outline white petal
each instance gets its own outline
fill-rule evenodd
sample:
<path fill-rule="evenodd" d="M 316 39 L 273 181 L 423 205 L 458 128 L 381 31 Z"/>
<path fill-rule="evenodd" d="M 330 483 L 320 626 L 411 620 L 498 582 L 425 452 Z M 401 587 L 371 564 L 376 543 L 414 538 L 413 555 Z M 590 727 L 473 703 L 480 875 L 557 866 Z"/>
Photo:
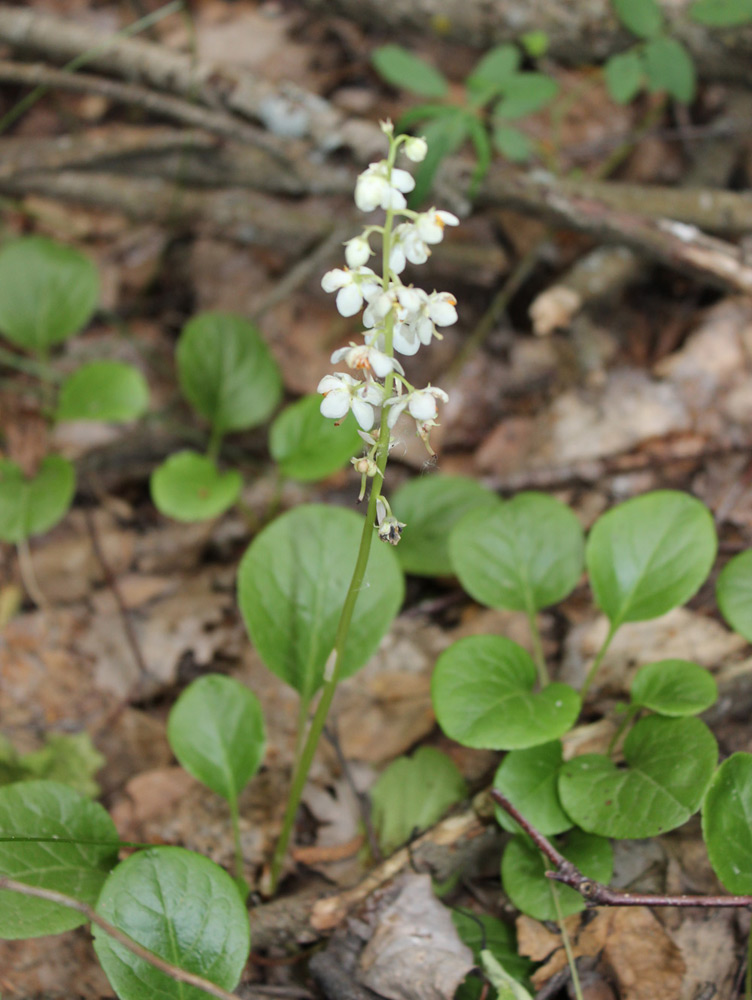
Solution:
<path fill-rule="evenodd" d="M 355 396 L 351 399 L 352 411 L 359 426 L 364 430 L 368 431 L 373 427 L 374 421 L 374 413 L 371 405 Z"/>
<path fill-rule="evenodd" d="M 435 323 L 440 326 L 446 326 L 451 325 L 457 322 L 458 316 L 455 306 L 457 301 L 448 293 L 442 293 L 441 296 L 432 297 L 428 307 L 428 314 Z"/>
<path fill-rule="evenodd" d="M 330 270 L 323 275 L 321 282 L 321 286 L 325 292 L 332 292 L 342 288 L 352 282 L 352 276 L 347 272 L 340 268 Z"/>
<path fill-rule="evenodd" d="M 407 193 L 413 190 L 415 186 L 415 181 L 410 173 L 399 168 L 393 168 L 391 172 L 391 177 L 390 179 L 391 185 L 399 191 Z"/>
<path fill-rule="evenodd" d="M 341 389 L 336 391 L 332 391 L 327 394 L 322 401 L 320 407 L 320 412 L 326 417 L 334 419 L 339 419 L 345 416 L 350 408 L 351 397 L 346 390 Z"/>
<path fill-rule="evenodd" d="M 321 379 L 318 385 L 317 390 L 318 393 L 326 393 L 342 389 L 342 381 L 333 374 L 328 374 Z"/>
<path fill-rule="evenodd" d="M 395 401 L 389 408 L 387 418 L 387 423 L 389 428 L 392 429 L 395 425 L 400 415 L 404 409 L 407 403 L 407 398 Z"/>
<path fill-rule="evenodd" d="M 412 162 L 421 162 L 426 156 L 428 147 L 425 139 L 421 137 L 410 137 L 405 141 L 404 150 L 406 155 Z"/>
<path fill-rule="evenodd" d="M 355 237 L 345 243 L 345 258 L 349 267 L 356 268 L 366 264 L 372 252 L 367 240 L 362 237 Z"/>
<path fill-rule="evenodd" d="M 372 370 L 375 375 L 380 378 L 386 377 L 390 371 L 394 370 L 396 363 L 394 359 L 372 347 L 369 352 L 369 359 Z"/>
<path fill-rule="evenodd" d="M 344 317 L 348 317 L 356 314 L 362 306 L 363 298 L 359 287 L 354 284 L 350 284 L 345 287 L 341 288 L 336 297 L 336 304 L 338 312 Z"/>
<path fill-rule="evenodd" d="M 437 410 L 436 401 L 431 393 L 424 391 L 417 391 L 411 394 L 408 408 L 410 413 L 417 421 L 421 422 L 433 419 L 437 416 Z"/>
<path fill-rule="evenodd" d="M 420 342 L 411 327 L 405 324 L 396 324 L 393 333 L 393 344 L 394 350 L 398 351 L 401 355 L 410 356 L 416 354 L 420 346 Z"/>
<path fill-rule="evenodd" d="M 380 205 L 384 210 L 400 210 L 405 208 L 407 204 L 406 200 L 403 195 L 395 188 L 388 186 L 382 194 Z"/>
<path fill-rule="evenodd" d="M 381 405 L 383 392 L 382 387 L 370 382 L 366 383 L 362 383 L 356 394 L 357 398 L 374 405 Z"/>
<path fill-rule="evenodd" d="M 389 266 L 393 274 L 400 274 L 404 271 L 406 264 L 406 259 L 404 251 L 401 244 L 396 244 L 390 249 Z"/>
<path fill-rule="evenodd" d="M 356 205 L 361 211 L 368 212 L 378 207 L 383 201 L 385 194 L 389 189 L 389 185 L 384 177 L 368 172 L 361 175 L 357 180 L 354 198 Z"/>

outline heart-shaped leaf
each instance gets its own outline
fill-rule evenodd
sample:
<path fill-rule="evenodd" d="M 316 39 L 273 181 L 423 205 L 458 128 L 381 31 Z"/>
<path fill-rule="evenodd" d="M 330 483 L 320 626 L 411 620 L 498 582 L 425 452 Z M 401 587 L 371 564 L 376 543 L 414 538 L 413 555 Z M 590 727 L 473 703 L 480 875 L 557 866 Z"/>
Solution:
<path fill-rule="evenodd" d="M 29 479 L 25 477 L 20 467 L 10 460 L 0 459 L 0 540 L 11 543 L 18 543 L 34 535 L 43 533 L 51 528 L 65 516 L 72 502 L 75 491 L 75 470 L 72 463 L 60 456 L 52 455 L 44 458 L 35 477 Z"/>
<path fill-rule="evenodd" d="M 528 837 L 519 835 L 513 838 L 507 846 L 502 859 L 501 873 L 504 889 L 514 905 L 524 913 L 538 920 L 558 920 L 558 915 L 552 894 L 552 890 L 557 892 L 562 915 L 566 917 L 585 909 L 585 903 L 581 895 L 569 887 L 552 882 L 544 873 L 552 867 Z M 558 849 L 588 877 L 606 884 L 611 878 L 613 870 L 613 854 L 609 840 L 574 829 L 557 842 Z"/>
<path fill-rule="evenodd" d="M 607 837 L 634 839 L 658 836 L 684 823 L 699 807 L 716 765 L 718 747 L 710 730 L 697 718 L 667 718 L 651 716 L 637 722 L 628 735 L 624 745 L 625 768 L 620 768 L 608 757 L 598 754 L 589 754 L 577 757 L 562 766 L 559 781 L 559 794 L 563 808 L 577 824 L 587 831 Z"/>
<path fill-rule="evenodd" d="M 207 858 L 179 847 L 158 847 L 133 855 L 116 867 L 104 885 L 97 906 L 99 914 L 137 942 L 172 964 L 203 977 L 226 990 L 233 990 L 238 983 L 250 949 L 249 921 L 245 907 L 235 883 L 225 871 Z M 206 1000 L 206 992 L 172 979 L 94 926 L 93 930 L 95 951 L 111 985 L 121 1000 Z"/>
<path fill-rule="evenodd" d="M 306 704 L 323 683 L 324 667 L 332 651 L 342 608 L 349 588 L 365 520 L 354 512 L 324 505 L 302 505 L 280 516 L 253 540 L 238 569 L 238 601 L 249 635 L 268 668 L 297 690 Z M 372 547 L 364 583 L 359 590 L 343 656 L 341 676 L 346 677 L 358 670 L 371 656 L 388 629 L 401 604 L 404 592 L 404 579 L 393 548 L 378 543 Z"/>
<path fill-rule="evenodd" d="M 468 794 L 466 784 L 454 762 L 445 754 L 431 747 L 420 747 L 412 757 L 400 757 L 393 761 L 380 776 L 371 789 L 372 818 L 382 850 L 388 854 L 407 841 L 416 830 L 425 830 L 439 820 L 445 811 Z"/>
<path fill-rule="evenodd" d="M 731 628 L 752 643 L 752 548 L 732 558 L 720 573 L 716 587 L 716 598 L 723 617 Z"/>
<path fill-rule="evenodd" d="M 711 706 L 717 698 L 717 685 L 708 670 L 693 662 L 679 659 L 668 659 L 644 665 L 635 676 L 630 691 L 632 703 L 645 707 L 661 715 L 676 717 L 699 714 Z"/>
<path fill-rule="evenodd" d="M 408 525 L 396 551 L 404 570 L 409 573 L 426 576 L 452 575 L 453 570 L 448 547 L 450 534 L 455 525 L 468 513 L 484 507 L 498 507 L 500 498 L 473 479 L 457 476 L 430 475 L 411 480 L 395 492 L 391 499 L 392 509 L 397 517 Z"/>
<path fill-rule="evenodd" d="M 715 557 L 717 541 L 712 515 L 702 503 L 687 494 L 675 491 L 656 491 L 624 502 L 601 517 L 591 530 L 586 549 L 586 561 L 596 602 L 609 618 L 614 629 L 625 622 L 640 621 L 657 617 L 686 602 L 699 588 L 707 577 Z"/>
<path fill-rule="evenodd" d="M 170 713 L 167 730 L 169 744 L 180 763 L 192 776 L 229 801 L 235 801 L 259 768 L 264 757 L 266 741 L 263 714 L 260 704 L 253 692 L 235 679 L 218 674 L 210 674 L 197 679 L 181 694 Z"/>
<path fill-rule="evenodd" d="M 349 459 L 360 452 L 362 445 L 355 419 L 351 412 L 341 421 L 335 422 L 320 413 L 321 396 L 310 395 L 285 408 L 272 423 L 269 435 L 269 450 L 283 475 L 304 482 L 325 479 L 348 463 Z"/>
<path fill-rule="evenodd" d="M 514 641 L 498 636 L 472 636 L 460 640 L 443 652 L 437 661 L 432 681 L 432 699 L 438 722 L 449 737 L 468 747 L 501 750 L 521 749 L 538 745 L 559 737 L 573 725 L 580 710 L 580 698 L 570 686 L 558 683 L 550 684 L 538 693 L 534 692 L 537 676 L 536 666 L 529 654 Z"/>
<path fill-rule="evenodd" d="M 479 602 L 491 607 L 533 612 L 562 600 L 576 585 L 583 568 L 583 532 L 578 520 L 568 507 L 546 494 L 527 492 L 495 506 L 474 511 L 464 517 L 451 534 L 449 544 L 451 561 L 464 588 Z"/>
<path fill-rule="evenodd" d="M 711 863 L 716 874 L 726 888 L 734 894 L 752 894 L 752 789 L 752 755 L 740 752 L 732 754 L 718 769 L 711 782 L 703 802 L 702 815 L 703 834 Z"/>
<path fill-rule="evenodd" d="M 97 269 L 87 257 L 75 250 L 42 237 L 32 236 L 14 240 L 0 249 L 0 332 L 16 345 L 37 354 L 46 355 L 51 347 L 81 330 L 90 320 L 99 299 L 99 279 Z"/>
<path fill-rule="evenodd" d="M 210 458 L 191 451 L 185 450 L 172 455 L 151 474 L 150 487 L 153 502 L 161 513 L 176 520 L 186 522 L 198 521 L 219 516 L 227 510 L 236 502 L 242 487 L 241 475 L 233 469 L 222 474 Z"/>
<path fill-rule="evenodd" d="M 132 365 L 115 361 L 98 361 L 84 365 L 66 379 L 61 388 L 56 415 L 56 420 L 131 421 L 142 415 L 148 409 L 149 391 L 143 375 Z"/>
<path fill-rule="evenodd" d="M 497 770 L 493 784 L 495 788 L 502 792 L 532 825 L 545 835 L 562 833 L 572 827 L 572 822 L 562 808 L 558 797 L 558 778 L 562 760 L 562 741 L 556 740 L 530 748 L 511 751 L 506 756 Z M 495 806 L 496 819 L 504 829 L 513 833 L 520 833 L 520 827 L 502 807 Z"/>
<path fill-rule="evenodd" d="M 94 905 L 110 869 L 117 863 L 119 838 L 112 820 L 102 807 L 65 785 L 52 781 L 22 781 L 0 788 L 0 834 L 1 838 L 16 837 L 20 840 L 0 839 L 0 873 L 30 885 L 54 890 Z M 0 939 L 18 939 L 60 933 L 86 923 L 86 918 L 76 911 L 42 900 L 2 890 L 0 894 Z"/>
<path fill-rule="evenodd" d="M 206 312 L 193 317 L 182 330 L 177 349 L 178 376 L 182 392 L 199 414 L 206 418 L 217 432 L 223 433 L 251 428 L 263 422 L 271 415 L 281 396 L 281 378 L 279 369 L 261 335 L 255 326 L 241 317 L 230 313 Z"/>

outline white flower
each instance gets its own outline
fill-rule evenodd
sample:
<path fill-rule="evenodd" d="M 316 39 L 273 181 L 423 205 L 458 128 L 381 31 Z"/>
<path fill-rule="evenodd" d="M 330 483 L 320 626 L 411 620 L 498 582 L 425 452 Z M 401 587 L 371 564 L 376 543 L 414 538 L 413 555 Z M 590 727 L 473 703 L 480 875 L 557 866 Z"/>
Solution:
<path fill-rule="evenodd" d="M 427 261 L 431 251 L 418 233 L 413 223 L 404 223 L 394 228 L 393 239 L 390 250 L 389 263 L 390 267 L 395 274 L 401 274 L 406 265 L 406 260 L 418 266 Z"/>
<path fill-rule="evenodd" d="M 402 209 L 406 207 L 406 200 L 403 195 L 415 187 L 414 178 L 406 171 L 396 168 L 390 170 L 386 159 L 372 164 L 357 178 L 355 193 L 355 202 L 360 211 L 369 212 L 379 207 L 385 210 L 392 209 Z"/>
<path fill-rule="evenodd" d="M 456 300 L 449 292 L 434 292 L 429 295 L 416 288 L 415 293 L 420 293 L 421 300 L 418 308 L 398 317 L 394 327 L 393 345 L 395 350 L 404 355 L 410 356 L 416 353 L 420 345 L 428 345 L 434 335 L 440 339 L 436 326 L 449 326 L 457 321 Z"/>
<path fill-rule="evenodd" d="M 351 408 L 359 427 L 368 432 L 373 426 L 375 421 L 373 407 L 381 402 L 382 396 L 377 386 L 370 382 L 361 382 L 344 373 L 334 373 L 323 377 L 316 390 L 324 395 L 320 408 L 322 415 L 337 420 L 343 419 Z"/>
<path fill-rule="evenodd" d="M 325 273 L 320 284 L 326 292 L 337 291 L 336 304 L 338 312 L 345 318 L 356 314 L 362 306 L 364 299 L 381 287 L 378 278 L 370 268 L 360 266 L 352 270 L 335 268 Z"/>
<path fill-rule="evenodd" d="M 353 238 L 345 242 L 345 257 L 347 264 L 350 268 L 358 268 L 366 264 L 368 260 L 373 253 L 367 238 L 361 235 Z"/>
<path fill-rule="evenodd" d="M 389 428 L 393 428 L 400 414 L 406 409 L 419 426 L 435 419 L 438 414 L 436 400 L 448 401 L 448 395 L 438 387 L 433 387 L 429 385 L 425 389 L 413 391 L 404 396 L 391 398 L 384 404 L 390 408 L 387 420 Z"/>
<path fill-rule="evenodd" d="M 432 208 L 428 211 L 419 214 L 414 221 L 414 225 L 420 238 L 427 244 L 438 244 L 443 240 L 445 225 L 455 226 L 459 225 L 459 220 L 453 213 Z"/>
<path fill-rule="evenodd" d="M 425 139 L 421 137 L 410 137 L 405 141 L 404 150 L 406 155 L 412 162 L 421 162 L 425 157 L 427 153 L 428 147 Z"/>
<path fill-rule="evenodd" d="M 398 371 L 404 375 L 404 370 L 398 360 L 389 356 L 373 346 L 365 345 L 357 345 L 351 342 L 349 347 L 345 347 L 337 350 L 331 355 L 331 362 L 336 364 L 343 359 L 350 368 L 372 372 L 379 378 L 384 378 L 391 371 Z"/>

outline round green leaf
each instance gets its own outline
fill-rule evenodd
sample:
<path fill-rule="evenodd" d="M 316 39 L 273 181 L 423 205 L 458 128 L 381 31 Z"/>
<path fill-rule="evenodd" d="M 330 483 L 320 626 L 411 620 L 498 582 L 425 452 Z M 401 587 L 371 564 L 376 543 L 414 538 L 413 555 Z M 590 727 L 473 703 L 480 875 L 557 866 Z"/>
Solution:
<path fill-rule="evenodd" d="M 185 450 L 172 455 L 151 474 L 150 487 L 153 502 L 161 513 L 176 520 L 185 522 L 198 521 L 215 517 L 225 512 L 236 502 L 242 487 L 242 479 L 239 473 L 233 469 L 222 474 L 210 458 Z"/>
<path fill-rule="evenodd" d="M 438 657 L 432 680 L 432 699 L 438 722 L 449 737 L 468 747 L 499 750 L 521 749 L 538 745 L 559 737 L 573 725 L 579 713 L 580 699 L 572 687 L 554 682 L 535 694 L 537 671 L 531 656 L 512 640 L 498 636 L 471 636 L 455 643 Z"/>
<path fill-rule="evenodd" d="M 262 423 L 269 417 L 280 399 L 282 386 L 279 369 L 262 337 L 254 325 L 241 317 L 230 313 L 205 312 L 190 319 L 181 333 L 176 352 L 179 380 L 182 392 L 199 414 L 206 418 L 217 431 L 223 433 L 250 428 Z"/>
<path fill-rule="evenodd" d="M 558 894 L 562 915 L 566 917 L 585 909 L 585 903 L 581 895 L 571 888 L 551 881 L 544 873 L 552 867 L 527 837 L 515 836 L 507 846 L 502 859 L 501 873 L 504 889 L 513 904 L 524 913 L 538 920 L 557 920 L 558 916 L 552 894 L 553 886 Z M 559 850 L 587 876 L 605 884 L 610 880 L 613 870 L 613 852 L 608 840 L 574 829 L 557 845 Z"/>
<path fill-rule="evenodd" d="M 482 105 L 492 96 L 502 91 L 516 72 L 521 62 L 521 53 L 516 45 L 509 43 L 503 43 L 495 47 L 485 54 L 464 82 L 469 93 Z"/>
<path fill-rule="evenodd" d="M 229 801 L 236 800 L 262 763 L 266 743 L 263 713 L 258 699 L 247 687 L 236 680 L 219 674 L 210 674 L 197 679 L 180 696 L 170 712 L 167 730 L 169 743 L 180 764 L 195 778 Z"/>
<path fill-rule="evenodd" d="M 541 493 L 521 493 L 512 499 L 492 507 L 471 512 L 453 530 L 449 540 L 450 558 L 462 585 L 474 599 L 487 606 L 532 612 L 562 600 L 577 584 L 583 568 L 583 531 L 576 517 L 568 507 L 551 497 Z"/>
<path fill-rule="evenodd" d="M 112 820 L 102 807 L 69 787 L 58 782 L 38 780 L 20 782 L 0 788 L 0 836 L 26 838 L 18 841 L 0 840 L 0 873 L 29 885 L 54 890 L 93 905 L 110 870 L 117 861 L 119 838 Z M 60 933 L 86 923 L 86 916 L 56 904 L 6 891 L 0 891 L 0 939 L 19 939 Z"/>
<path fill-rule="evenodd" d="M 558 796 L 558 776 L 562 761 L 562 744 L 558 739 L 531 748 L 511 751 L 506 756 L 497 770 L 493 784 L 495 788 L 502 792 L 533 826 L 546 836 L 561 833 L 571 828 L 572 822 L 562 808 Z M 505 830 L 514 833 L 520 833 L 520 827 L 502 807 L 495 806 L 496 819 Z"/>
<path fill-rule="evenodd" d="M 529 137 L 523 132 L 516 128 L 500 124 L 493 128 L 493 141 L 497 150 L 510 161 L 519 163 L 527 161 L 533 155 L 533 144 Z"/>
<path fill-rule="evenodd" d="M 752 548 L 732 558 L 720 573 L 716 587 L 716 598 L 722 614 L 728 625 L 747 640 L 752 642 Z"/>
<path fill-rule="evenodd" d="M 67 512 L 72 502 L 75 491 L 75 469 L 71 462 L 60 456 L 52 455 L 44 458 L 35 477 L 27 479 L 18 465 L 8 460 L 0 459 L 0 540 L 11 543 L 18 543 L 34 535 L 44 533 L 60 521 Z"/>
<path fill-rule="evenodd" d="M 717 27 L 729 27 L 745 24 L 752 20 L 752 0 L 696 0 L 690 7 L 689 12 L 692 19 L 705 25 Z"/>
<path fill-rule="evenodd" d="M 711 863 L 716 874 L 725 887 L 734 894 L 752 895 L 752 755 L 745 753 L 733 753 L 720 767 L 712 779 L 703 802 L 702 813 L 703 834 Z"/>
<path fill-rule="evenodd" d="M 555 98 L 559 90 L 559 85 L 554 79 L 542 73 L 534 72 L 522 72 L 514 75 L 503 87 L 503 98 L 496 105 L 494 111 L 498 117 L 507 120 L 516 120 L 539 111 Z"/>
<path fill-rule="evenodd" d="M 207 858 L 179 847 L 158 847 L 133 855 L 115 868 L 103 887 L 97 906 L 99 914 L 137 942 L 172 964 L 203 977 L 226 990 L 235 989 L 250 951 L 250 933 L 247 913 L 235 883 L 225 871 Z M 206 1000 L 206 992 L 172 979 L 94 926 L 93 931 L 95 952 L 119 1000 Z"/>
<path fill-rule="evenodd" d="M 407 524 L 396 552 L 405 572 L 426 576 L 452 575 L 453 569 L 449 554 L 449 539 L 451 531 L 465 514 L 483 507 L 497 507 L 500 502 L 496 495 L 471 478 L 456 476 L 430 475 L 411 480 L 395 492 L 390 501 L 396 517 Z"/>
<path fill-rule="evenodd" d="M 275 419 L 270 428 L 269 439 L 270 452 L 283 475 L 304 482 L 324 479 L 346 465 L 351 457 L 360 453 L 362 445 L 355 419 L 351 412 L 341 421 L 335 422 L 320 413 L 321 395 L 311 395 L 303 398 L 284 409 Z"/>
<path fill-rule="evenodd" d="M 626 52 L 613 55 L 606 62 L 604 68 L 606 86 L 612 99 L 621 104 L 627 104 L 638 94 L 642 87 L 645 77 L 645 70 L 643 58 L 639 50 L 635 48 Z"/>
<path fill-rule="evenodd" d="M 586 548 L 586 561 L 596 602 L 608 617 L 614 629 L 625 622 L 640 621 L 658 617 L 687 601 L 699 588 L 707 577 L 715 557 L 717 542 L 712 515 L 702 503 L 687 494 L 673 491 L 656 491 L 624 502 L 599 518 L 591 531 Z"/>
<path fill-rule="evenodd" d="M 656 0 L 613 0 L 613 4 L 620 21 L 634 34 L 642 38 L 652 38 L 661 30 L 663 23 L 663 14 Z"/>
<path fill-rule="evenodd" d="M 716 765 L 718 747 L 710 730 L 697 718 L 670 719 L 652 715 L 637 722 L 627 737 L 624 746 L 625 768 L 618 767 L 608 756 L 592 754 L 577 757 L 562 766 L 559 781 L 559 795 L 563 807 L 576 824 L 588 831 L 607 837 L 634 839 L 658 836 L 684 823 L 699 807 Z"/>
<path fill-rule="evenodd" d="M 409 90 L 423 97 L 434 98 L 444 97 L 448 90 L 448 83 L 443 74 L 431 65 L 399 44 L 388 44 L 375 49 L 372 54 L 371 60 L 376 70 L 386 82 L 397 88 Z"/>
<path fill-rule="evenodd" d="M 61 388 L 56 416 L 57 420 L 127 421 L 136 419 L 148 409 L 149 391 L 143 375 L 132 365 L 115 361 L 99 361 L 84 365 L 66 379 Z"/>
<path fill-rule="evenodd" d="M 0 249 L 0 332 L 16 345 L 38 354 L 46 354 L 52 346 L 78 332 L 89 322 L 99 300 L 99 277 L 95 265 L 80 252 L 42 237 L 34 236 L 14 240 Z"/>
<path fill-rule="evenodd" d="M 631 687 L 631 700 L 636 705 L 640 705 L 664 716 L 675 717 L 699 714 L 711 706 L 718 697 L 716 682 L 708 670 L 693 662 L 679 659 L 668 659 L 644 665 L 637 673 Z"/>
<path fill-rule="evenodd" d="M 249 635 L 269 669 L 297 690 L 307 703 L 323 683 L 324 669 L 332 650 L 344 601 L 350 585 L 365 519 L 351 511 L 323 505 L 302 505 L 280 516 L 252 541 L 238 569 L 238 601 Z M 394 549 L 374 540 L 364 582 L 358 593 L 342 661 L 342 678 L 353 674 L 369 659 L 386 633 L 401 604 L 404 593 L 404 580 Z"/>
<path fill-rule="evenodd" d="M 425 830 L 439 820 L 446 810 L 466 796 L 467 788 L 464 780 L 456 765 L 447 755 L 431 747 L 420 747 L 412 757 L 400 757 L 393 761 L 380 776 L 371 789 L 372 820 L 383 852 L 388 854 L 407 841 L 416 830 Z"/>
<path fill-rule="evenodd" d="M 649 41 L 644 50 L 645 69 L 651 92 L 665 91 L 680 102 L 688 103 L 693 100 L 696 89 L 696 76 L 694 64 L 691 56 L 684 46 L 675 38 L 660 36 Z"/>

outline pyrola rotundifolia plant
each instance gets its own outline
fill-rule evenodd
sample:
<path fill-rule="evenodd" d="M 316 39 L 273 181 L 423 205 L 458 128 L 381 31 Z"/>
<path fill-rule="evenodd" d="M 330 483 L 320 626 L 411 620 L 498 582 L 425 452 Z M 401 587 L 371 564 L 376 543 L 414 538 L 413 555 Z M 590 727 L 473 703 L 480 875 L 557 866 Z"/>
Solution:
<path fill-rule="evenodd" d="M 317 389 L 323 396 L 321 414 L 339 421 L 352 409 L 367 449 L 351 461 L 362 477 L 360 500 L 365 495 L 367 480 L 373 478 L 379 538 L 397 545 L 405 525 L 397 521 L 380 492 L 393 428 L 403 411 L 415 420 L 416 431 L 432 455 L 429 434 L 438 416 L 437 401 L 447 402 L 447 394 L 438 387 L 417 388 L 409 383 L 395 352 L 410 357 L 435 337 L 442 338 L 437 328 L 451 325 L 457 321 L 456 300 L 449 292 L 428 292 L 403 283 L 400 277 L 408 262 L 417 265 L 427 262 L 432 246 L 441 242 L 446 225 L 459 225 L 455 215 L 434 209 L 420 213 L 408 209 L 405 194 L 414 189 L 412 174 L 393 165 L 400 148 L 412 162 L 422 162 L 428 149 L 424 139 L 402 135 L 394 137 L 391 121 L 381 125 L 389 141 L 388 158 L 370 165 L 357 181 L 354 200 L 361 211 L 386 210 L 384 225 L 371 224 L 344 245 L 347 267 L 326 272 L 321 283 L 325 291 L 337 292 L 336 303 L 340 315 L 350 318 L 363 308 L 364 342 L 337 350 L 332 356 L 332 363 L 343 362 L 361 377 L 339 372 L 324 376 Z M 367 263 L 374 254 L 370 242 L 374 234 L 382 238 L 382 275 L 377 274 Z M 405 220 L 395 226 L 395 217 Z"/>

